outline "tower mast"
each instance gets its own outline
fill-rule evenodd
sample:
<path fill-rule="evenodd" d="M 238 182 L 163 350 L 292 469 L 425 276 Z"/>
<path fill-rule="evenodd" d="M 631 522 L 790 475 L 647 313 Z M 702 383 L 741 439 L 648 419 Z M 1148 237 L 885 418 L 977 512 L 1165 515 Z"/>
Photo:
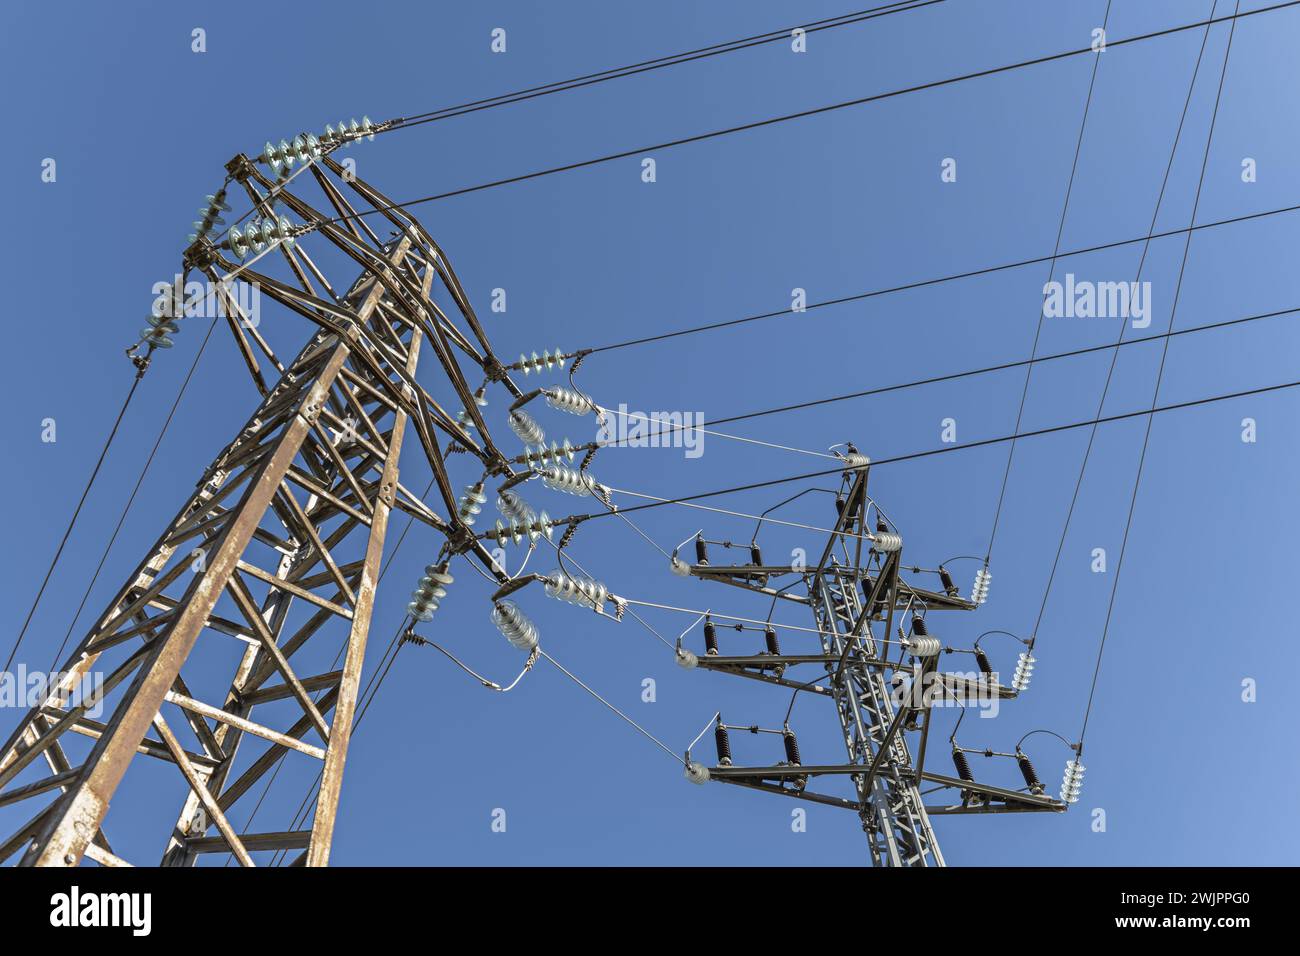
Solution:
<path fill-rule="evenodd" d="M 450 439 L 488 474 L 512 475 L 509 461 L 493 446 L 463 367 L 520 395 L 497 360 L 450 265 L 422 226 L 328 154 L 387 125 L 366 123 L 317 138 L 305 134 L 251 159 L 238 155 L 184 257 L 184 277 L 206 276 L 260 397 L 254 413 L 203 471 L 196 486 L 63 666 L 42 702 L 27 713 L 0 750 L 0 805 L 31 804 L 33 813 L 15 832 L 0 838 L 0 863 L 21 850 L 24 865 L 76 865 L 85 856 L 108 866 L 125 863 L 109 842 L 109 809 L 129 768 L 156 761 L 173 765 L 187 786 L 181 812 L 157 823 L 164 864 L 189 865 L 204 853 L 231 853 L 246 866 L 259 851 L 300 852 L 297 862 L 324 866 L 329 857 L 389 517 L 396 508 L 445 536 L 444 554 L 464 553 L 500 578 L 489 553 L 462 522 L 440 444 Z M 318 764 L 320 791 L 309 827 L 287 832 L 236 834 L 230 815 L 283 757 Z M 279 359 L 259 323 L 241 306 L 232 281 L 235 277 L 313 326 L 307 341 L 288 361 Z M 442 507 L 431 508 L 401 482 L 399 464 L 410 432 L 428 462 Z M 311 232 L 360 271 L 341 294 L 297 239 Z M 210 234 L 229 185 L 247 192 L 256 218 L 218 243 Z M 178 295 L 144 340 L 151 355 L 186 318 Z M 438 374 L 464 410 L 450 415 L 416 379 L 422 365 Z M 275 279 L 258 262 L 282 257 L 294 281 Z M 392 237 L 381 241 L 358 210 L 387 220 Z M 332 210 L 326 214 L 301 197 L 311 182 Z M 243 648 L 231 673 L 229 649 L 210 646 L 221 642 Z M 237 391 L 231 382 L 217 400 L 233 401 Z"/>

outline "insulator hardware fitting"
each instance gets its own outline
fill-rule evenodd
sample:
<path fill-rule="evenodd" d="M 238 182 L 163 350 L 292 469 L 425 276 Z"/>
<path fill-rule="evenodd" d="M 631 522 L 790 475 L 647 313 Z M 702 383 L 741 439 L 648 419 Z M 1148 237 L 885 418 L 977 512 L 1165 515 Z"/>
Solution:
<path fill-rule="evenodd" d="M 509 427 L 526 446 L 541 445 L 545 443 L 545 433 L 541 426 L 525 411 L 517 409 L 510 412 L 508 416 Z"/>
<path fill-rule="evenodd" d="M 923 636 L 914 634 L 908 641 L 908 649 L 910 654 L 919 659 L 933 659 L 939 656 L 942 646 L 938 638 L 930 636 Z"/>
<path fill-rule="evenodd" d="M 883 553 L 891 553 L 901 550 L 902 544 L 901 535 L 891 532 L 879 531 L 874 534 L 873 541 L 873 546 L 876 551 Z"/>
<path fill-rule="evenodd" d="M 534 350 L 530 359 L 521 353 L 519 361 L 510 368 L 521 370 L 526 376 L 534 372 L 540 374 L 553 368 L 563 369 L 569 357 L 557 349 L 553 355 L 549 350 L 544 351 L 540 357 Z"/>
<path fill-rule="evenodd" d="M 482 480 L 466 487 L 464 495 L 460 499 L 457 516 L 461 522 L 468 526 L 473 525 L 477 515 L 481 513 L 483 504 L 487 501 Z"/>
<path fill-rule="evenodd" d="M 440 565 L 430 565 L 425 567 L 425 575 L 419 580 L 416 590 L 412 592 L 412 599 L 407 608 L 408 614 L 417 621 L 429 622 L 440 605 L 440 599 L 446 596 L 446 587 L 455 580 L 448 572 L 448 565 L 444 563 Z"/>
<path fill-rule="evenodd" d="M 531 465 L 544 464 L 551 462 L 557 463 L 562 459 L 571 462 L 575 459 L 577 450 L 567 438 L 561 443 L 551 442 L 550 448 L 540 444 L 536 449 L 526 449 L 524 454 L 515 460 L 518 463 Z"/>
<path fill-rule="evenodd" d="M 1026 690 L 1030 684 L 1035 666 L 1036 659 L 1026 650 L 1020 654 L 1017 662 L 1012 681 L 1012 686 L 1015 691 L 1020 692 Z"/>
<path fill-rule="evenodd" d="M 515 522 L 527 522 L 532 520 L 534 513 L 525 501 L 515 492 L 509 489 L 503 489 L 498 492 L 496 505 L 499 511 L 509 520 Z"/>
<path fill-rule="evenodd" d="M 703 765 L 695 761 L 689 761 L 685 764 L 684 773 L 685 777 L 691 782 L 698 785 L 706 784 L 710 778 L 709 770 Z"/>
<path fill-rule="evenodd" d="M 467 431 L 475 427 L 472 417 L 468 409 L 462 409 L 457 416 L 457 422 L 461 427 Z M 474 394 L 474 402 L 479 407 L 486 407 L 489 403 L 485 396 L 485 388 L 480 388 Z"/>
<path fill-rule="evenodd" d="M 193 222 L 194 232 L 188 236 L 188 242 L 192 243 L 210 233 L 213 227 L 217 225 L 224 225 L 225 221 L 220 216 L 221 211 L 231 211 L 231 206 L 225 202 L 226 190 L 223 186 L 217 193 L 206 196 L 206 204 L 197 210 L 201 218 Z"/>
<path fill-rule="evenodd" d="M 588 398 L 576 391 L 561 387 L 553 387 L 542 391 L 549 405 L 558 410 L 571 414 L 581 416 L 595 410 L 595 406 Z"/>
<path fill-rule="evenodd" d="M 1060 792 L 1060 799 L 1067 804 L 1077 803 L 1080 795 L 1084 773 L 1086 768 L 1077 757 L 1067 762 L 1063 776 L 1063 780 Z"/>
<path fill-rule="evenodd" d="M 508 541 L 518 545 L 525 538 L 534 543 L 544 536 L 548 541 L 553 539 L 554 524 L 544 510 L 539 516 L 530 515 L 526 520 L 516 520 L 506 523 L 498 520 L 493 531 L 487 534 L 503 548 Z"/>
<path fill-rule="evenodd" d="M 521 651 L 532 652 L 538 645 L 539 640 L 537 628 L 512 601 L 496 601 L 491 614 L 491 619 L 508 642 Z"/>
<path fill-rule="evenodd" d="M 243 259 L 252 253 L 260 253 L 274 243 L 281 241 L 290 249 L 295 246 L 294 227 L 285 216 L 258 221 L 251 221 L 244 233 L 237 227 L 231 227 L 227 240 L 221 245 L 229 249 L 236 258 Z"/>
<path fill-rule="evenodd" d="M 573 604 L 590 608 L 598 612 L 602 611 L 609 594 L 608 588 L 602 583 L 591 578 L 575 577 L 557 569 L 548 576 L 544 588 L 547 596 Z"/>
<path fill-rule="evenodd" d="M 540 471 L 544 484 L 551 489 L 579 496 L 592 495 L 608 502 L 610 489 L 596 481 L 589 473 L 558 465 Z"/>

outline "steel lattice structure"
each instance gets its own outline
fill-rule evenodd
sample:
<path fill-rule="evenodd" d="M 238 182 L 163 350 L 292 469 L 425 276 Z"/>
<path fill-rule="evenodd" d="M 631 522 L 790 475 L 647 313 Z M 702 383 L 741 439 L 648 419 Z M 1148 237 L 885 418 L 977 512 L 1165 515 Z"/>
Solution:
<path fill-rule="evenodd" d="M 942 592 L 922 588 L 901 578 L 902 536 L 867 495 L 868 458 L 851 451 L 836 502 L 838 518 L 816 566 L 765 565 L 755 544 L 748 565 L 710 565 L 705 541 L 697 539 L 697 562 L 681 569 L 700 579 L 732 585 L 776 599 L 808 606 L 821 644 L 821 655 L 782 655 L 774 630 L 768 629 L 766 652 L 748 656 L 720 655 L 715 633 L 706 632 L 706 651 L 702 656 L 679 648 L 679 660 L 684 664 L 830 698 L 836 709 L 848 761 L 842 764 L 804 765 L 790 723 L 779 729 L 788 759 L 769 766 L 737 766 L 732 763 L 729 730 L 761 728 L 728 726 L 717 717 L 718 765 L 707 768 L 687 757 L 687 775 L 701 784 L 710 779 L 856 811 L 868 838 L 870 856 L 875 866 L 943 866 L 944 862 L 929 815 L 1066 810 L 1066 803 L 1044 795 L 1040 784 L 1025 792 L 976 782 L 960 757 L 961 778 L 925 769 L 934 699 L 1013 698 L 1016 691 L 999 683 L 995 675 L 977 676 L 943 672 L 937 667 L 942 649 L 924 622 L 929 611 L 972 611 L 979 603 L 962 598 L 946 576 Z M 806 789 L 812 779 L 846 777 L 852 781 L 852 797 Z M 921 790 L 923 782 L 960 793 L 956 802 L 926 807 Z M 823 668 L 825 680 L 794 680 L 788 672 L 809 665 Z M 908 614 L 912 618 L 906 633 L 901 623 Z M 877 518 L 873 529 L 868 523 L 873 507 Z"/>
<path fill-rule="evenodd" d="M 201 853 L 231 852 L 245 865 L 261 850 L 301 851 L 298 862 L 320 866 L 328 861 L 388 520 L 396 508 L 446 537 L 445 553 L 467 554 L 501 578 L 490 554 L 462 519 L 440 446 L 449 440 L 490 474 L 512 475 L 512 465 L 492 442 L 463 367 L 520 395 L 494 353 L 452 268 L 423 226 L 328 155 L 374 128 L 354 123 L 321 141 L 306 135 L 252 160 L 241 154 L 227 165 L 228 181 L 245 189 L 260 222 L 218 244 L 210 234 L 215 207 L 185 254 L 185 275 L 208 278 L 261 399 L 252 415 L 204 471 L 191 494 L 67 660 L 42 704 L 28 713 L 0 750 L 0 806 L 48 801 L 0 844 L 0 862 L 25 847 L 22 864 L 74 865 L 86 856 L 104 865 L 122 865 L 107 836 L 106 815 L 130 762 L 139 755 L 173 764 L 190 794 L 161 834 L 164 865 L 191 865 Z M 288 753 L 320 764 L 320 794 L 310 826 L 297 831 L 238 835 L 229 812 Z M 227 281 L 233 274 L 312 325 L 314 331 L 296 356 L 282 360 L 240 306 Z M 414 431 L 443 507 L 440 515 L 400 482 L 400 452 Z M 205 663 L 201 689 L 181 673 L 203 638 L 244 647 L 219 685 Z M 308 232 L 319 235 L 360 273 L 342 295 L 294 237 Z M 72 704 L 75 690 L 93 670 L 104 674 L 103 699 L 114 702 L 107 722 L 90 719 L 91 698 Z M 420 365 L 436 368 L 463 409 L 450 415 L 416 379 Z M 282 257 L 295 281 L 281 281 L 242 258 L 254 251 Z M 311 665 L 313 648 L 341 645 L 342 666 Z M 256 740 L 266 748 L 238 777 L 232 773 L 237 754 Z M 328 204 L 329 214 L 303 200 L 301 186 L 313 181 Z M 168 704 L 182 717 L 192 740 L 184 743 L 163 711 Z M 374 212 L 393 232 L 381 240 L 358 212 Z M 38 760 L 48 764 L 48 776 L 18 779 Z M 287 175 L 294 153 L 310 176 Z M 286 211 L 304 225 L 287 228 Z M 265 176 L 258 161 L 280 173 Z"/>
<path fill-rule="evenodd" d="M 537 581 L 549 595 L 620 621 L 628 603 L 594 580 L 564 571 L 563 551 L 585 513 L 558 520 L 534 514 L 511 489 L 532 478 L 617 512 L 609 491 L 586 471 L 601 442 L 546 447 L 541 429 L 522 408 L 540 395 L 562 412 L 605 414 L 576 387 L 520 390 L 510 374 L 556 368 L 585 351 L 500 362 L 442 250 L 418 221 L 330 156 L 335 150 L 391 125 L 364 122 L 233 158 L 185 253 L 182 280 L 203 276 L 260 398 L 255 410 L 200 476 L 195 488 L 0 751 L 0 807 L 31 804 L 35 812 L 0 844 L 0 859 L 34 865 L 125 864 L 105 832 L 109 807 L 137 755 L 174 766 L 185 786 L 183 805 L 158 826 L 163 865 L 194 865 L 203 854 L 228 853 L 247 866 L 258 852 L 292 853 L 299 864 L 325 865 L 329 856 L 390 515 L 397 509 L 436 532 L 442 548 L 414 593 L 401 636 L 420 645 L 411 622 L 431 619 L 454 556 L 474 561 L 495 584 L 493 620 L 512 645 L 529 652 L 527 671 L 540 655 L 536 629 L 508 597 Z M 836 708 L 848 760 L 840 765 L 803 765 L 789 724 L 782 730 L 788 760 L 769 766 L 733 766 L 719 715 L 719 764 L 709 769 L 685 756 L 687 774 L 854 810 L 859 814 L 876 865 L 943 865 L 929 814 L 1063 810 L 1027 772 L 1028 793 L 977 783 L 959 758 L 957 779 L 925 769 L 932 684 L 948 695 L 1016 696 L 990 673 L 974 679 L 938 671 L 941 646 L 925 629 L 927 611 L 974 610 L 944 575 L 944 591 L 923 589 L 901 577 L 902 537 L 867 494 L 868 460 L 850 447 L 837 497 L 837 520 L 815 567 L 765 565 L 755 547 L 750 564 L 709 565 L 702 537 L 695 565 L 673 560 L 674 571 L 808 606 L 822 653 L 782 655 L 771 630 L 766 653 L 745 657 L 678 650 L 678 662 L 831 698 Z M 235 832 L 230 813 L 289 757 L 319 762 L 319 791 L 309 827 L 274 832 Z M 236 277 L 311 326 L 307 342 L 283 360 L 233 291 Z M 509 576 L 487 545 L 537 541 L 561 525 L 559 572 Z M 131 352 L 142 373 L 192 303 L 178 289 Z M 481 411 L 489 384 L 508 392 L 510 427 L 528 447 L 508 458 L 493 441 Z M 435 508 L 400 481 L 401 454 L 411 432 L 430 472 Z M 342 294 L 297 239 L 310 233 L 343 267 L 360 272 Z M 230 185 L 242 188 L 251 203 L 252 224 L 213 235 Z M 471 529 L 491 479 L 507 522 L 486 533 Z M 457 494 L 447 467 L 451 456 L 478 469 L 462 496 Z M 959 803 L 925 807 L 922 783 L 960 791 Z M 809 780 L 849 777 L 851 796 L 809 790 Z M 422 367 L 451 398 L 450 412 L 417 377 Z M 794 681 L 788 670 L 821 665 L 825 682 Z M 91 674 L 104 675 L 97 697 L 80 693 Z M 282 260 L 288 278 L 277 278 L 258 262 Z M 328 212 L 305 199 L 303 186 L 315 186 Z M 101 723 L 91 707 L 111 701 L 111 716 Z M 378 216 L 391 233 L 383 239 L 368 224 Z"/>

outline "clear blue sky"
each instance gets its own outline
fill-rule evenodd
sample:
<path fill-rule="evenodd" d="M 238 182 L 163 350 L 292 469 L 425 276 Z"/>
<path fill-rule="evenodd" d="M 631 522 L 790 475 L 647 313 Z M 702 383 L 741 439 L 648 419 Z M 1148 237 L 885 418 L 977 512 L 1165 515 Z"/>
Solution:
<path fill-rule="evenodd" d="M 9 145 L 0 155 L 8 224 L 0 251 L 8 297 L 6 633 L 16 634 L 132 374 L 123 354 L 149 309 L 151 285 L 175 272 L 192 215 L 233 154 L 344 118 L 400 116 L 845 12 L 853 2 L 715 2 L 707 4 L 6 3 L 0 62 Z M 446 250 L 502 353 L 588 346 L 788 307 L 794 286 L 814 301 L 1051 253 L 1093 60 L 1080 57 L 655 153 L 658 182 L 643 184 L 636 158 L 433 203 L 415 210 Z M 1089 733 L 1084 798 L 1072 814 L 939 819 L 938 834 L 951 864 L 1277 864 L 1294 862 L 1298 842 L 1293 629 L 1270 605 L 1294 591 L 1297 391 L 1169 413 L 1156 419 Z M 792 802 L 719 785 L 691 787 L 671 760 L 543 662 L 512 694 L 488 694 L 434 652 L 405 648 L 353 743 L 333 857 L 338 864 L 860 864 L 867 858 L 854 816 L 810 805 L 807 833 L 790 831 Z M 950 0 L 930 8 L 813 35 L 803 55 L 780 43 L 404 131 L 352 148 L 359 174 L 399 200 L 1083 46 L 1101 21 L 1106 0 Z M 1028 357 L 1048 268 L 1041 265 L 593 357 L 579 380 L 604 405 L 703 412 L 705 419 Z M 1144 429 L 1138 419 L 1101 427 L 1042 628 L 1033 689 L 994 720 L 967 719 L 959 742 L 1003 750 L 1039 726 L 1078 736 Z M 1146 233 L 1202 34 L 1191 31 L 1106 51 L 1100 65 L 1062 245 L 1069 250 Z M 1294 99 L 1300 7 L 1244 19 L 1236 29 L 1197 219 L 1203 222 L 1299 203 Z M 758 684 L 684 670 L 633 620 L 617 626 L 532 595 L 526 600 L 549 652 L 677 751 L 721 708 L 728 721 L 779 726 L 788 697 Z M 937 447 L 943 418 L 956 418 L 960 442 L 1010 433 L 1025 378 L 1019 370 L 745 422 L 723 430 L 812 450 L 849 439 L 877 458 Z M 958 647 L 994 627 L 1027 634 L 1037 613 L 1087 436 L 1074 430 L 1019 445 L 993 561 L 992 599 L 976 613 L 950 616 L 932 629 Z M 89 604 L 97 612 L 257 401 L 230 341 L 216 334 Z M 193 323 L 151 369 L 37 616 L 19 660 L 43 668 L 57 646 L 200 338 Z M 1198 232 L 1192 241 L 1175 328 L 1300 306 L 1300 213 Z M 877 469 L 872 490 L 903 530 L 908 564 L 985 549 L 1007 449 L 997 446 Z M 1172 341 L 1160 400 L 1176 402 L 1295 379 L 1300 330 L 1290 315 Z M 603 452 L 592 470 L 612 486 L 670 496 L 820 469 L 823 460 L 711 438 L 698 460 L 664 448 Z M 740 592 L 671 577 L 662 556 L 619 521 L 584 526 L 572 553 L 618 594 L 760 618 L 767 609 Z M 142 862 L 160 855 L 158 815 L 171 819 L 181 799 L 178 774 L 160 764 L 134 768 L 108 819 L 117 851 Z M 463 570 L 430 632 L 499 681 L 521 663 L 489 622 L 485 583 Z M 1213 29 L 1157 228 L 1188 225 L 1228 28 Z M 1110 357 L 1103 353 L 1043 365 L 1032 377 L 1024 429 L 1091 418 Z M 437 543 L 414 528 L 383 585 L 373 627 L 374 660 L 399 622 L 406 595 Z M 1206 18 L 1212 0 L 1113 0 L 1112 40 Z M 637 520 L 665 548 L 705 526 L 709 537 L 748 540 L 750 522 L 662 507 Z M 1160 345 L 1124 349 L 1106 412 L 1149 406 Z M 1153 282 L 1153 335 L 1167 328 L 1184 240 L 1153 242 L 1144 276 Z M 842 756 L 825 701 L 800 700 L 793 717 L 807 762 Z M 281 829 L 302 797 L 309 761 L 289 758 L 253 829 Z M 1115 340 L 1116 320 L 1047 320 L 1039 351 L 1052 353 Z M 1132 280 L 1139 245 L 1061 261 L 1082 280 Z M 1053 792 L 1068 753 L 1042 735 L 1029 748 Z M 816 537 L 788 530 L 764 540 L 767 554 L 820 547 Z M 825 496 L 811 496 L 787 516 L 821 526 L 833 517 Z M 544 417 L 554 437 L 590 440 L 589 425 L 556 413 Z M 715 503 L 757 512 L 783 497 L 780 487 Z M 1240 806 L 1268 807 L 1268 836 L 1245 832 Z M 1019 787 L 1014 765 L 977 760 L 976 772 Z M 672 637 L 692 618 L 651 610 L 646 619 Z M 532 504 L 566 514 L 573 500 L 529 489 Z M 1009 673 L 1015 652 L 993 638 L 994 663 Z M 1110 572 L 1089 571 L 1095 547 L 1108 549 Z M 506 314 L 487 310 L 495 287 L 508 291 Z M 41 419 L 57 419 L 58 442 L 41 443 Z M 507 53 L 489 51 L 494 27 L 507 30 Z M 267 305 L 262 321 L 305 331 Z M 945 157 L 958 160 L 958 182 L 940 182 Z M 207 53 L 190 52 L 193 28 L 206 29 Z M 1242 418 L 1257 419 L 1258 441 L 1241 441 Z M 507 810 L 507 832 L 490 831 L 493 808 Z M 57 160 L 57 183 L 40 181 L 44 158 Z M 1092 832 L 1091 809 L 1106 810 L 1107 832 Z M 21 810 L 0 809 L 0 829 L 12 830 Z M 657 702 L 640 701 L 645 677 L 657 681 Z M 404 470 L 422 488 L 425 474 L 409 455 Z M 1257 681 L 1258 701 L 1240 700 L 1245 678 Z M 1257 182 L 1241 181 L 1244 158 L 1256 160 Z M 746 757 L 776 756 L 741 740 Z"/>

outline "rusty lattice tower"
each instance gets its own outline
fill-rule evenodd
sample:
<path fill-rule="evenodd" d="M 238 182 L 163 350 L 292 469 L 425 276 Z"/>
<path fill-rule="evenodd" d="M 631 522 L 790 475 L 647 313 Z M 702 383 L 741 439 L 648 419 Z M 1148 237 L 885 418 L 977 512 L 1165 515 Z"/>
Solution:
<path fill-rule="evenodd" d="M 173 817 L 158 821 L 164 864 L 185 865 L 205 853 L 231 853 L 246 865 L 259 850 L 301 851 L 295 860 L 317 866 L 328 861 L 388 521 L 397 508 L 442 536 L 444 558 L 463 553 L 500 578 L 485 545 L 467 530 L 466 511 L 449 475 L 445 455 L 449 444 L 483 476 L 512 476 L 512 465 L 493 443 L 479 410 L 490 382 L 521 395 L 494 354 L 459 281 L 437 244 L 421 224 L 330 156 L 334 151 L 388 126 L 367 121 L 233 158 L 184 255 L 183 284 L 205 277 L 260 398 L 251 416 L 219 453 L 62 667 L 44 700 L 24 717 L 0 750 L 0 806 L 31 805 L 31 815 L 17 830 L 0 838 L 0 861 L 20 851 L 25 864 L 122 863 L 110 843 L 111 805 L 130 764 L 149 759 L 174 765 L 189 793 Z M 229 814 L 285 756 L 319 765 L 319 798 L 308 826 L 291 832 L 236 834 Z M 277 307 L 275 323 L 253 321 L 236 293 L 236 278 L 311 326 L 307 341 L 290 357 L 279 356 L 268 339 L 289 317 Z M 137 362 L 166 346 L 196 305 L 181 291 L 153 315 L 136 354 Z M 398 464 L 412 432 L 432 475 L 434 508 L 403 483 Z M 228 191 L 248 194 L 251 220 L 218 234 Z M 450 413 L 416 377 L 420 367 L 437 381 Z M 77 693 L 92 673 L 100 675 L 102 698 Z M 345 289 L 327 276 L 340 267 L 357 275 Z M 282 279 L 264 268 L 280 260 Z M 99 700 L 105 720 L 91 718 Z"/>

